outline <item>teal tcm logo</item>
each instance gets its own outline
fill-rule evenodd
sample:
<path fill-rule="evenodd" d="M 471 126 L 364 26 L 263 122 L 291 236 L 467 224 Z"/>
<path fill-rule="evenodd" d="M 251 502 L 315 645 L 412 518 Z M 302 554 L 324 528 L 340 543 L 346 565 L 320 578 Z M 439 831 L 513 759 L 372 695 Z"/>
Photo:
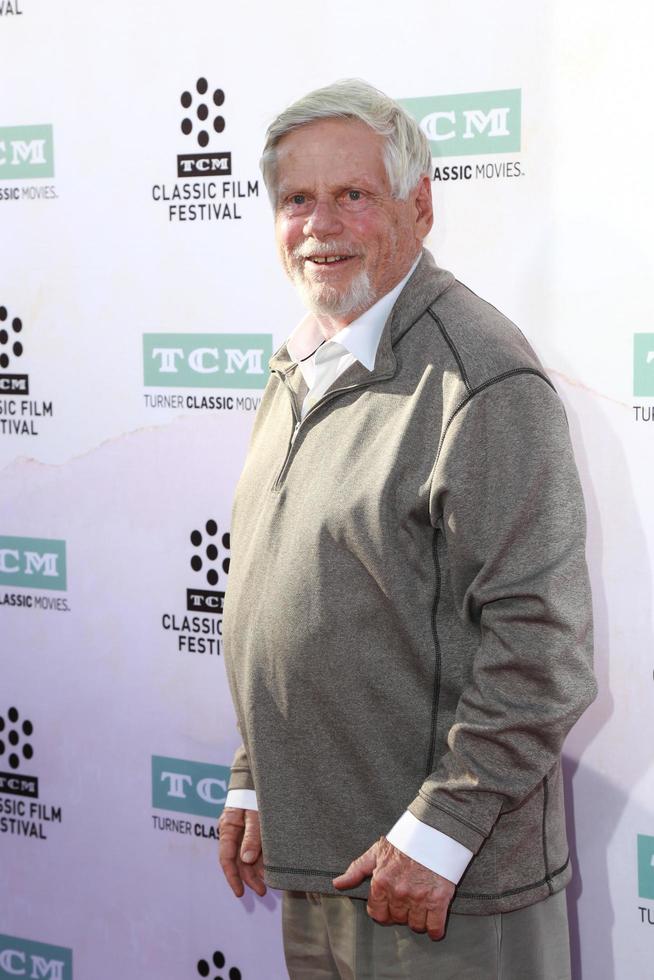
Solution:
<path fill-rule="evenodd" d="M 654 333 L 636 333 L 634 337 L 634 396 L 654 396 Z"/>
<path fill-rule="evenodd" d="M 43 980 L 73 980 L 71 949 L 0 934 L 0 978 L 43 978 Z"/>
<path fill-rule="evenodd" d="M 144 385 L 152 387 L 182 387 L 264 389 L 268 376 L 267 364 L 272 352 L 272 334 L 169 334 L 161 333 L 143 335 Z"/>
<path fill-rule="evenodd" d="M 654 900 L 654 836 L 638 835 L 637 841 L 638 855 L 638 875 L 639 895 L 641 898 Z"/>
<path fill-rule="evenodd" d="M 67 587 L 66 554 L 66 542 L 62 540 L 7 536 L 0 536 L 0 585 L 34 589 L 45 589 L 65 591 Z"/>
<path fill-rule="evenodd" d="M 203 817 L 218 818 L 224 806 L 230 774 L 229 767 L 166 757 L 152 756 L 152 804 L 154 808 L 191 814 Z"/>
<path fill-rule="evenodd" d="M 521 151 L 521 89 L 496 91 L 400 99 L 400 104 L 414 117 L 429 140 L 433 157 L 493 154 Z"/>
<path fill-rule="evenodd" d="M 53 125 L 30 125 L 32 126 L 0 127 L 0 179 L 24 179 L 47 178 L 54 176 Z"/>

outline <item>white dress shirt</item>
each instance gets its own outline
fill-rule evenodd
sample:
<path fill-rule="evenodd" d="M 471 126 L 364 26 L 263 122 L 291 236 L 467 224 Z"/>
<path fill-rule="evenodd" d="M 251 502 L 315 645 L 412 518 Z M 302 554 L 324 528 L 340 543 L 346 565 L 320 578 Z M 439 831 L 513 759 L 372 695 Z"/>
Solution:
<path fill-rule="evenodd" d="M 289 354 L 298 364 L 309 389 L 302 406 L 302 417 L 325 393 L 345 369 L 357 361 L 372 372 L 380 339 L 386 322 L 397 299 L 418 263 L 419 256 L 406 276 L 390 291 L 359 317 L 328 340 L 324 339 L 313 313 L 307 314 L 288 338 L 287 347 Z M 473 855 L 472 851 L 450 837 L 420 821 L 407 810 L 386 835 L 390 843 L 414 860 L 451 881 L 457 884 Z M 228 791 L 225 806 L 258 810 L 256 791 L 240 789 Z"/>

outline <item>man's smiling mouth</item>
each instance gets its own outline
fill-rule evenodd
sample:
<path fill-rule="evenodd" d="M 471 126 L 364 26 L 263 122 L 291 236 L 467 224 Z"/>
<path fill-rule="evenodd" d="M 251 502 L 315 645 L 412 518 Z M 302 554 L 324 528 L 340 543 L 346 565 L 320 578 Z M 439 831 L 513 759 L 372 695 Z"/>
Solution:
<path fill-rule="evenodd" d="M 307 260 L 313 263 L 322 265 L 325 264 L 331 264 L 345 261 L 356 257 L 352 255 L 334 255 L 332 256 L 306 256 Z"/>

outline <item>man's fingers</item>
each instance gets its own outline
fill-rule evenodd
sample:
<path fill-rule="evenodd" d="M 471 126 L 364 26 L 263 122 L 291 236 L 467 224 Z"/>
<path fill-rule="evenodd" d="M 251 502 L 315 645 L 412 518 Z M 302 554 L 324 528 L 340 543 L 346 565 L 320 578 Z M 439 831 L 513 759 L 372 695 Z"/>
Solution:
<path fill-rule="evenodd" d="M 244 886 L 238 871 L 237 858 L 244 827 L 244 815 L 242 809 L 232 808 L 225 808 L 218 821 L 219 833 L 219 862 L 228 883 L 235 895 L 240 898 L 244 892 Z"/>
<path fill-rule="evenodd" d="M 382 837 L 372 848 L 350 865 L 347 872 L 333 883 L 338 887 L 351 886 L 362 880 L 362 870 L 372 874 L 367 905 L 368 916 L 381 925 L 398 924 L 406 925 L 417 933 L 428 932 L 431 939 L 438 940 L 443 938 L 448 907 L 456 887 L 452 882 L 413 860 Z"/>
<path fill-rule="evenodd" d="M 383 901 L 371 902 L 369 898 L 366 909 L 367 913 L 374 921 L 382 925 L 392 924 L 394 921 L 390 914 L 387 902 Z"/>
<path fill-rule="evenodd" d="M 221 853 L 220 861 L 225 877 L 235 896 L 241 898 L 244 892 L 244 888 L 243 883 L 239 874 L 236 860 L 225 860 Z"/>
<path fill-rule="evenodd" d="M 221 862 L 223 858 L 230 860 L 235 860 L 238 852 L 240 841 L 240 837 L 230 832 L 222 827 L 219 832 L 219 851 Z"/>
<path fill-rule="evenodd" d="M 410 908 L 408 913 L 407 924 L 411 930 L 417 933 L 425 933 L 427 930 L 426 917 L 427 919 L 427 911 L 423 908 Z"/>
<path fill-rule="evenodd" d="M 222 833 L 225 827 L 243 828 L 245 823 L 245 812 L 242 808 L 230 807 L 225 807 L 218 821 L 219 826 Z"/>
<path fill-rule="evenodd" d="M 225 851 L 230 853 L 237 850 L 243 835 L 244 823 L 244 818 L 243 811 L 232 808 L 225 808 L 218 821 L 219 844 L 219 848 L 221 852 Z"/>
<path fill-rule="evenodd" d="M 243 882 L 260 896 L 263 897 L 267 891 L 263 876 L 263 859 L 261 857 L 253 864 L 247 864 L 239 861 L 239 871 Z"/>
<path fill-rule="evenodd" d="M 400 924 L 407 924 L 410 911 L 408 905 L 390 901 L 388 903 L 388 908 L 390 919 L 393 923 Z"/>
<path fill-rule="evenodd" d="M 367 904 L 367 912 L 370 917 L 380 924 L 390 924 L 393 920 L 391 916 L 388 904 L 388 899 L 385 888 L 379 879 L 373 878 L 370 888 Z"/>
<path fill-rule="evenodd" d="M 223 820 L 221 816 L 219 823 L 219 853 L 221 866 L 224 861 L 233 861 L 236 859 L 243 832 L 242 825 Z"/>
<path fill-rule="evenodd" d="M 229 885 L 236 896 L 240 898 L 244 895 L 246 885 L 261 896 L 267 894 L 263 874 L 263 863 L 258 812 L 236 808 L 225 808 L 219 820 L 219 861 Z"/>
<path fill-rule="evenodd" d="M 411 887 L 411 882 L 403 875 L 397 877 L 389 875 L 387 871 L 378 872 L 373 880 L 373 886 L 381 886 L 387 900 L 390 921 L 399 924 L 406 924 L 411 906 L 416 904 L 416 896 Z"/>
<path fill-rule="evenodd" d="M 255 862 L 261 853 L 261 840 L 259 818 L 258 812 L 253 810 L 245 810 L 245 827 L 241 846 L 240 855 L 241 860 L 246 864 L 251 864 Z"/>
<path fill-rule="evenodd" d="M 377 844 L 375 844 L 363 854 L 354 860 L 343 874 L 333 879 L 333 883 L 336 888 L 345 889 L 352 888 L 359 884 L 371 875 L 376 865 L 376 854 Z"/>
<path fill-rule="evenodd" d="M 447 913 L 447 906 L 441 906 L 436 909 L 428 909 L 426 917 L 426 925 L 429 938 L 433 940 L 439 940 L 443 938 Z"/>

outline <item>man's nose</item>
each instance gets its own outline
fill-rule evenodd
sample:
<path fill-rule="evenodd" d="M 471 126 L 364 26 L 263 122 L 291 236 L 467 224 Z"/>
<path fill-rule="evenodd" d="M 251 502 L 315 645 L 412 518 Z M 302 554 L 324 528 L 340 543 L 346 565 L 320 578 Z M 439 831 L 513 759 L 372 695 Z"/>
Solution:
<path fill-rule="evenodd" d="M 303 232 L 307 237 L 312 236 L 319 239 L 340 234 L 344 228 L 338 210 L 338 203 L 329 198 L 321 198 L 316 200 L 315 204 L 303 227 Z"/>

